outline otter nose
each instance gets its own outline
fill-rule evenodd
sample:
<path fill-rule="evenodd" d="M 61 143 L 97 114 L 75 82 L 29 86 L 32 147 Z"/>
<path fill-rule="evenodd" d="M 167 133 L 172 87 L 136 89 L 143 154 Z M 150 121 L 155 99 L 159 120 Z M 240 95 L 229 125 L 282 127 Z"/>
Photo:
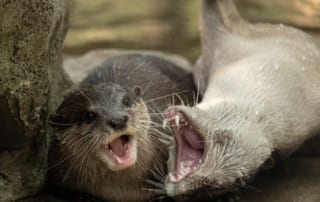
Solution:
<path fill-rule="evenodd" d="M 127 125 L 128 119 L 129 119 L 127 115 L 124 116 L 115 118 L 113 118 L 109 121 L 108 122 L 109 125 L 114 129 L 122 129 L 126 127 Z"/>

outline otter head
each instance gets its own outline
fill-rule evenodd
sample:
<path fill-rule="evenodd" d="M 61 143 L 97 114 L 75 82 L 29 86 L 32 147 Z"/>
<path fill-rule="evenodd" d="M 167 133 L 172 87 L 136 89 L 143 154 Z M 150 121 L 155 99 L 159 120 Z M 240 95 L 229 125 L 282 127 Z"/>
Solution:
<path fill-rule="evenodd" d="M 201 198 L 214 197 L 240 186 L 249 178 L 253 176 L 260 167 L 268 158 L 271 152 L 269 142 L 259 134 L 260 131 L 237 122 L 231 123 L 228 116 L 217 116 L 213 109 L 204 110 L 199 108 L 199 104 L 191 108 L 184 106 L 175 106 L 168 109 L 165 113 L 165 122 L 171 127 L 175 134 L 169 150 L 168 171 L 169 172 L 165 182 L 165 188 L 168 195 L 173 197 L 182 198 L 186 197 L 189 199 L 193 197 Z"/>
<path fill-rule="evenodd" d="M 141 93 L 139 87 L 133 88 L 133 91 L 127 91 L 120 86 L 113 83 L 102 83 L 95 85 L 82 86 L 77 90 L 68 95 L 57 110 L 55 115 L 50 116 L 50 124 L 55 130 L 55 139 L 59 141 L 60 146 L 70 158 L 79 164 L 94 159 L 99 161 L 111 170 L 115 171 L 124 169 L 130 167 L 136 163 L 137 155 L 138 140 L 141 134 L 146 134 L 148 129 L 149 118 L 147 109 L 143 101 L 140 97 Z"/>

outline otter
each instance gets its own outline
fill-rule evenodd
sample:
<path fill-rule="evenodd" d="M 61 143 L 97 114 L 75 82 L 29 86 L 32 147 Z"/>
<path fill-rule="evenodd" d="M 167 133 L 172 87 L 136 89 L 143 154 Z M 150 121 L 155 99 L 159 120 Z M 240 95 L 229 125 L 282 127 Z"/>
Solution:
<path fill-rule="evenodd" d="M 130 53 L 109 58 L 92 72 L 72 91 L 67 95 L 54 114 L 50 118 L 49 123 L 54 129 L 54 135 L 49 152 L 49 169 L 48 174 L 50 184 L 74 191 L 87 193 L 99 199 L 117 201 L 132 201 L 150 200 L 158 197 L 158 188 L 153 186 L 161 183 L 165 175 L 165 163 L 167 159 L 166 146 L 156 136 L 165 136 L 170 133 L 161 128 L 161 112 L 174 103 L 193 103 L 194 89 L 191 71 L 176 65 L 177 64 L 160 56 L 138 53 Z"/>
<path fill-rule="evenodd" d="M 194 70 L 195 83 L 199 83 L 199 88 L 203 96 L 202 101 L 192 107 L 179 105 L 168 108 L 165 112 L 165 122 L 174 132 L 169 151 L 168 170 L 168 175 L 165 182 L 165 189 L 168 195 L 178 198 L 206 197 L 213 198 L 242 186 L 254 177 L 256 173 L 262 169 L 266 169 L 272 165 L 273 160 L 272 156 L 287 157 L 295 151 L 300 145 L 320 131 L 320 50 L 312 37 L 297 29 L 285 25 L 259 24 L 252 24 L 244 20 L 238 12 L 233 0 L 203 0 L 200 28 L 202 52 L 195 65 Z M 205 197 L 202 193 L 208 193 Z"/>

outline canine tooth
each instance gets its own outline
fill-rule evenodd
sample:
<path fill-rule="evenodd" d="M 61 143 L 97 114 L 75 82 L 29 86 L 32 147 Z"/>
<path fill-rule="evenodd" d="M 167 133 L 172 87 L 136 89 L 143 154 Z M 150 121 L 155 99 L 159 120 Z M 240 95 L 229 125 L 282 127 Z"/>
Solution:
<path fill-rule="evenodd" d="M 177 114 L 175 117 L 175 122 L 176 126 L 180 127 L 179 126 L 180 122 L 180 118 Z"/>
<path fill-rule="evenodd" d="M 164 144 L 166 145 L 170 145 L 172 141 L 169 141 L 162 139 L 159 138 L 158 140 Z"/>
<path fill-rule="evenodd" d="M 122 163 L 122 160 L 117 156 L 115 156 L 117 163 L 120 164 Z"/>
<path fill-rule="evenodd" d="M 168 121 L 165 119 L 164 118 L 162 126 L 164 130 L 166 128 Z"/>
<path fill-rule="evenodd" d="M 202 163 L 202 159 L 199 159 L 199 163 Z"/>
<path fill-rule="evenodd" d="M 170 181 L 176 181 L 176 178 L 170 171 L 169 176 Z"/>

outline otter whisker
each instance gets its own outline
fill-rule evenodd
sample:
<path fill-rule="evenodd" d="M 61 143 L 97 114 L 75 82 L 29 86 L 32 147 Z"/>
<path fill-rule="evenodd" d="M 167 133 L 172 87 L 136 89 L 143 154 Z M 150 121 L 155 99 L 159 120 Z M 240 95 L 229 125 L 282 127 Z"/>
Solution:
<path fill-rule="evenodd" d="M 159 168 L 160 167 L 156 167 L 152 169 L 151 168 L 151 172 L 154 177 L 160 182 L 158 183 L 162 183 L 164 187 L 164 181 L 166 174 L 163 170 L 161 172 Z"/>
<path fill-rule="evenodd" d="M 75 87 L 76 90 L 84 97 L 88 100 L 88 102 L 92 104 L 93 103 L 90 99 L 79 87 Z"/>
<path fill-rule="evenodd" d="M 196 99 L 194 103 L 192 104 L 194 105 L 198 104 L 200 100 L 200 81 L 198 78 L 197 83 L 197 85 L 195 86 L 197 86 Z"/>
<path fill-rule="evenodd" d="M 77 123 L 67 123 L 69 124 L 63 123 L 59 123 L 50 121 L 46 122 L 53 125 L 66 126 L 73 126 L 75 124 Z"/>
<path fill-rule="evenodd" d="M 159 188 L 164 189 L 164 184 L 162 183 L 160 183 L 156 181 L 150 179 L 146 179 L 145 182 L 149 184 L 154 186 L 155 187 Z"/>
<path fill-rule="evenodd" d="M 152 188 L 142 188 L 142 190 L 153 192 L 161 194 L 165 194 L 165 191 L 160 189 Z"/>
<path fill-rule="evenodd" d="M 144 102 L 147 103 L 153 102 L 157 100 L 158 100 L 172 96 L 177 95 L 175 94 L 186 93 L 189 91 L 187 90 L 184 90 L 180 91 L 172 93 L 162 96 L 161 96 L 154 98 L 150 99 Z"/>
<path fill-rule="evenodd" d="M 153 128 L 153 130 L 151 131 L 153 131 L 152 135 L 159 137 L 162 139 L 167 139 L 165 140 L 172 141 L 173 139 L 173 137 L 156 129 L 157 128 Z"/>
<path fill-rule="evenodd" d="M 241 188 L 245 189 L 249 189 L 257 192 L 261 192 L 261 190 L 257 188 L 247 184 L 245 185 L 240 185 Z"/>
<path fill-rule="evenodd" d="M 181 96 L 182 95 L 177 94 L 179 93 L 174 93 L 174 95 L 178 97 L 179 100 L 181 105 L 185 106 L 186 105 L 184 101 Z"/>

